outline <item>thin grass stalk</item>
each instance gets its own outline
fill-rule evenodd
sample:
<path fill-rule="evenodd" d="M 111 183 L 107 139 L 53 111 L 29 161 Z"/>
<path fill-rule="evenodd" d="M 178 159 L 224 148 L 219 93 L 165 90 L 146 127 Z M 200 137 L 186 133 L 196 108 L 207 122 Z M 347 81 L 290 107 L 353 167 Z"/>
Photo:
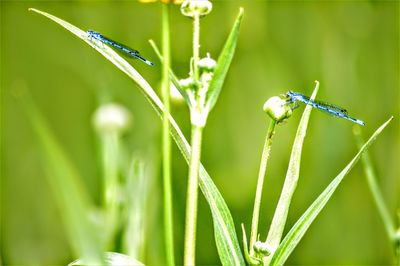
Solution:
<path fill-rule="evenodd" d="M 166 261 L 169 266 L 175 265 L 174 250 L 173 227 L 173 213 L 171 169 L 171 140 L 169 134 L 170 128 L 169 119 L 168 121 L 170 110 L 170 80 L 169 76 L 170 62 L 170 36 L 169 13 L 169 4 L 162 4 L 162 48 L 164 59 L 162 62 L 162 97 L 164 105 L 162 133 L 163 157 L 163 174 L 164 208 L 164 227 L 166 255 Z"/>
<path fill-rule="evenodd" d="M 184 265 L 195 265 L 196 230 L 197 222 L 198 192 L 200 157 L 201 158 L 202 126 L 195 125 L 193 122 L 193 115 L 201 114 L 199 103 L 197 104 L 191 112 L 192 129 L 191 130 L 191 145 L 192 149 L 189 166 L 189 170 L 187 194 L 186 209 L 185 229 L 184 252 Z M 196 13 L 193 17 L 193 59 L 192 64 L 194 81 L 197 87 L 199 83 L 199 70 L 198 68 L 200 40 L 200 15 Z"/>
<path fill-rule="evenodd" d="M 192 149 L 191 154 L 189 168 L 189 173 L 187 195 L 186 212 L 185 233 L 184 256 L 184 265 L 195 265 L 195 257 L 196 235 L 197 214 L 198 196 L 198 180 L 201 152 L 202 132 L 203 128 L 196 126 L 192 126 L 192 130 L 191 145 Z"/>
<path fill-rule="evenodd" d="M 200 16 L 197 14 L 193 16 L 193 68 L 195 83 L 197 85 L 199 81 L 199 72 L 198 65 L 199 57 L 200 37 Z"/>
<path fill-rule="evenodd" d="M 261 202 L 263 187 L 264 180 L 268 161 L 270 155 L 272 144 L 272 139 L 274 135 L 275 131 L 276 121 L 272 119 L 269 126 L 266 136 L 260 166 L 257 184 L 253 212 L 251 230 L 249 245 L 250 243 L 250 256 L 254 256 L 254 245 L 257 239 L 258 230 L 259 214 Z"/>

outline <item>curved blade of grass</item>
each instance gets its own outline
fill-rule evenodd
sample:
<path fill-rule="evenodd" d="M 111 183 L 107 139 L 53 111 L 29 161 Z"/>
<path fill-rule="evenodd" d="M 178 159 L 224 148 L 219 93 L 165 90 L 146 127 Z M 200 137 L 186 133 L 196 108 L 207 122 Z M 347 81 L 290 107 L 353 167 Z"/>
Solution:
<path fill-rule="evenodd" d="M 210 207 L 212 214 L 214 226 L 215 239 L 220 258 L 223 265 L 245 265 L 236 234 L 232 217 L 228 208 L 222 196 L 205 169 L 201 164 L 200 167 L 200 187 Z M 162 120 L 163 104 L 154 91 L 144 78 L 126 61 L 109 47 L 104 45 L 98 44 L 96 40 L 90 40 L 86 37 L 86 33 L 73 25 L 47 13 L 34 9 L 29 9 L 49 18 L 71 32 L 94 48 L 119 69 L 133 79 L 146 98 Z M 186 161 L 190 159 L 190 147 L 182 132 L 170 114 L 169 119 L 171 126 L 171 134 L 178 147 L 181 151 Z"/>
<path fill-rule="evenodd" d="M 374 200 L 376 206 L 383 222 L 389 241 L 391 242 L 393 241 L 396 229 L 395 223 L 392 219 L 386 204 L 385 203 L 382 192 L 379 187 L 376 175 L 374 171 L 369 153 L 365 151 L 362 157 L 362 162 L 367 181 L 370 190 Z M 357 146 L 360 150 L 364 142 L 364 141 L 361 135 L 361 131 L 359 127 L 354 127 L 353 132 L 356 138 Z"/>
<path fill-rule="evenodd" d="M 324 207 L 343 179 L 350 171 L 358 161 L 362 155 L 376 139 L 387 125 L 389 124 L 393 117 L 392 117 L 378 128 L 366 143 L 362 147 L 359 151 L 346 167 L 342 170 L 306 211 L 300 218 L 288 233 L 279 246 L 274 255 L 271 262 L 271 265 L 283 265 L 289 256 L 300 241 L 314 220 Z"/>
<path fill-rule="evenodd" d="M 229 36 L 220 55 L 218 59 L 217 65 L 206 96 L 206 105 L 209 112 L 214 106 L 218 98 L 223 84 L 229 68 L 233 58 L 238 38 L 241 22 L 243 17 L 244 9 L 240 7 L 239 13 Z"/>
<path fill-rule="evenodd" d="M 91 202 L 83 186 L 80 182 L 81 178 L 50 130 L 45 120 L 30 99 L 23 99 L 24 107 L 35 132 L 36 132 L 40 146 L 47 178 L 52 190 L 60 211 L 66 229 L 70 244 L 75 255 L 81 257 L 86 264 L 97 265 L 102 265 L 102 251 L 99 243 L 99 239 L 89 219 Z"/>

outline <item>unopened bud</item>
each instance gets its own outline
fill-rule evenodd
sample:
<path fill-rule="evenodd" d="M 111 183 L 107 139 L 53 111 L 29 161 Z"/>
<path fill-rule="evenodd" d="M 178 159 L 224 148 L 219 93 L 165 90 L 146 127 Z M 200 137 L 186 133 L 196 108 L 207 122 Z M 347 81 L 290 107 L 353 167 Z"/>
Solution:
<path fill-rule="evenodd" d="M 214 72 L 215 68 L 216 68 L 217 62 L 213 59 L 211 58 L 209 54 L 208 53 L 207 57 L 203 58 L 198 61 L 198 67 L 201 73 L 202 72 Z"/>
<path fill-rule="evenodd" d="M 212 8 L 212 4 L 210 1 L 206 0 L 186 0 L 182 3 L 181 7 L 181 11 L 184 16 L 194 17 L 195 16 L 204 16 L 211 12 Z"/>
<path fill-rule="evenodd" d="M 179 82 L 180 86 L 184 89 L 192 89 L 196 87 L 195 84 L 195 83 L 192 77 L 189 77 L 185 79 L 180 79 Z"/>
<path fill-rule="evenodd" d="M 267 256 L 271 254 L 271 247 L 266 243 L 260 241 L 256 241 L 254 245 L 254 251 L 260 254 L 266 255 Z"/>
<path fill-rule="evenodd" d="M 270 98 L 265 102 L 263 106 L 263 110 L 273 119 L 278 123 L 283 121 L 290 117 L 292 114 L 292 109 L 288 103 L 287 100 L 280 98 L 282 97 L 275 96 Z"/>

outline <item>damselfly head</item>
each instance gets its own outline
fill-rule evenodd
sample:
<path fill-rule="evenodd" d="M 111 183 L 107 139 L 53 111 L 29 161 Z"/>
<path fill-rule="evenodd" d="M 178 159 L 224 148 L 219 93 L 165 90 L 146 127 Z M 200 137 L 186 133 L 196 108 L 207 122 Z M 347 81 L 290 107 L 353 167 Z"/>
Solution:
<path fill-rule="evenodd" d="M 100 38 L 102 35 L 101 34 L 97 32 L 92 30 L 88 30 L 87 33 L 88 37 L 93 38 L 91 37 L 96 38 Z"/>
<path fill-rule="evenodd" d="M 293 91 L 289 91 L 284 95 L 283 95 L 289 103 L 294 102 L 295 102 L 295 93 Z"/>

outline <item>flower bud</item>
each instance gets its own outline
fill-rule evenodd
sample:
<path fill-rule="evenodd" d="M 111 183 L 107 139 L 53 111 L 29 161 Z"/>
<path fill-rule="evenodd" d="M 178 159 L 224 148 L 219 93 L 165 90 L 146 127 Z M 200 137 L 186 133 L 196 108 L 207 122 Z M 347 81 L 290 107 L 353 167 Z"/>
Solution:
<path fill-rule="evenodd" d="M 290 117 L 292 114 L 292 109 L 288 103 L 287 100 L 280 98 L 282 97 L 275 96 L 270 98 L 265 102 L 263 106 L 263 110 L 273 119 L 278 123 L 283 121 Z"/>
<path fill-rule="evenodd" d="M 204 16 L 211 12 L 212 8 L 212 4 L 210 1 L 206 0 L 186 0 L 182 3 L 181 7 L 181 11 L 184 16 L 194 17 L 195 16 Z"/>
<path fill-rule="evenodd" d="M 180 79 L 179 82 L 180 86 L 184 89 L 186 90 L 187 89 L 192 89 L 196 87 L 195 84 L 195 82 L 192 77 L 189 77 L 185 79 Z"/>
<path fill-rule="evenodd" d="M 101 133 L 121 133 L 125 131 L 130 126 L 131 122 L 131 116 L 128 110 L 123 106 L 119 104 L 113 103 L 109 103 L 99 107 L 95 112 L 93 119 L 94 127 Z"/>
<path fill-rule="evenodd" d="M 198 61 L 198 67 L 201 73 L 202 72 L 214 72 L 214 71 L 216 67 L 217 62 L 213 59 L 211 58 L 209 54 L 208 53 L 207 57 L 203 58 Z"/>
<path fill-rule="evenodd" d="M 254 245 L 254 251 L 265 256 L 267 256 L 271 254 L 271 247 L 266 243 L 260 241 L 256 241 Z"/>

